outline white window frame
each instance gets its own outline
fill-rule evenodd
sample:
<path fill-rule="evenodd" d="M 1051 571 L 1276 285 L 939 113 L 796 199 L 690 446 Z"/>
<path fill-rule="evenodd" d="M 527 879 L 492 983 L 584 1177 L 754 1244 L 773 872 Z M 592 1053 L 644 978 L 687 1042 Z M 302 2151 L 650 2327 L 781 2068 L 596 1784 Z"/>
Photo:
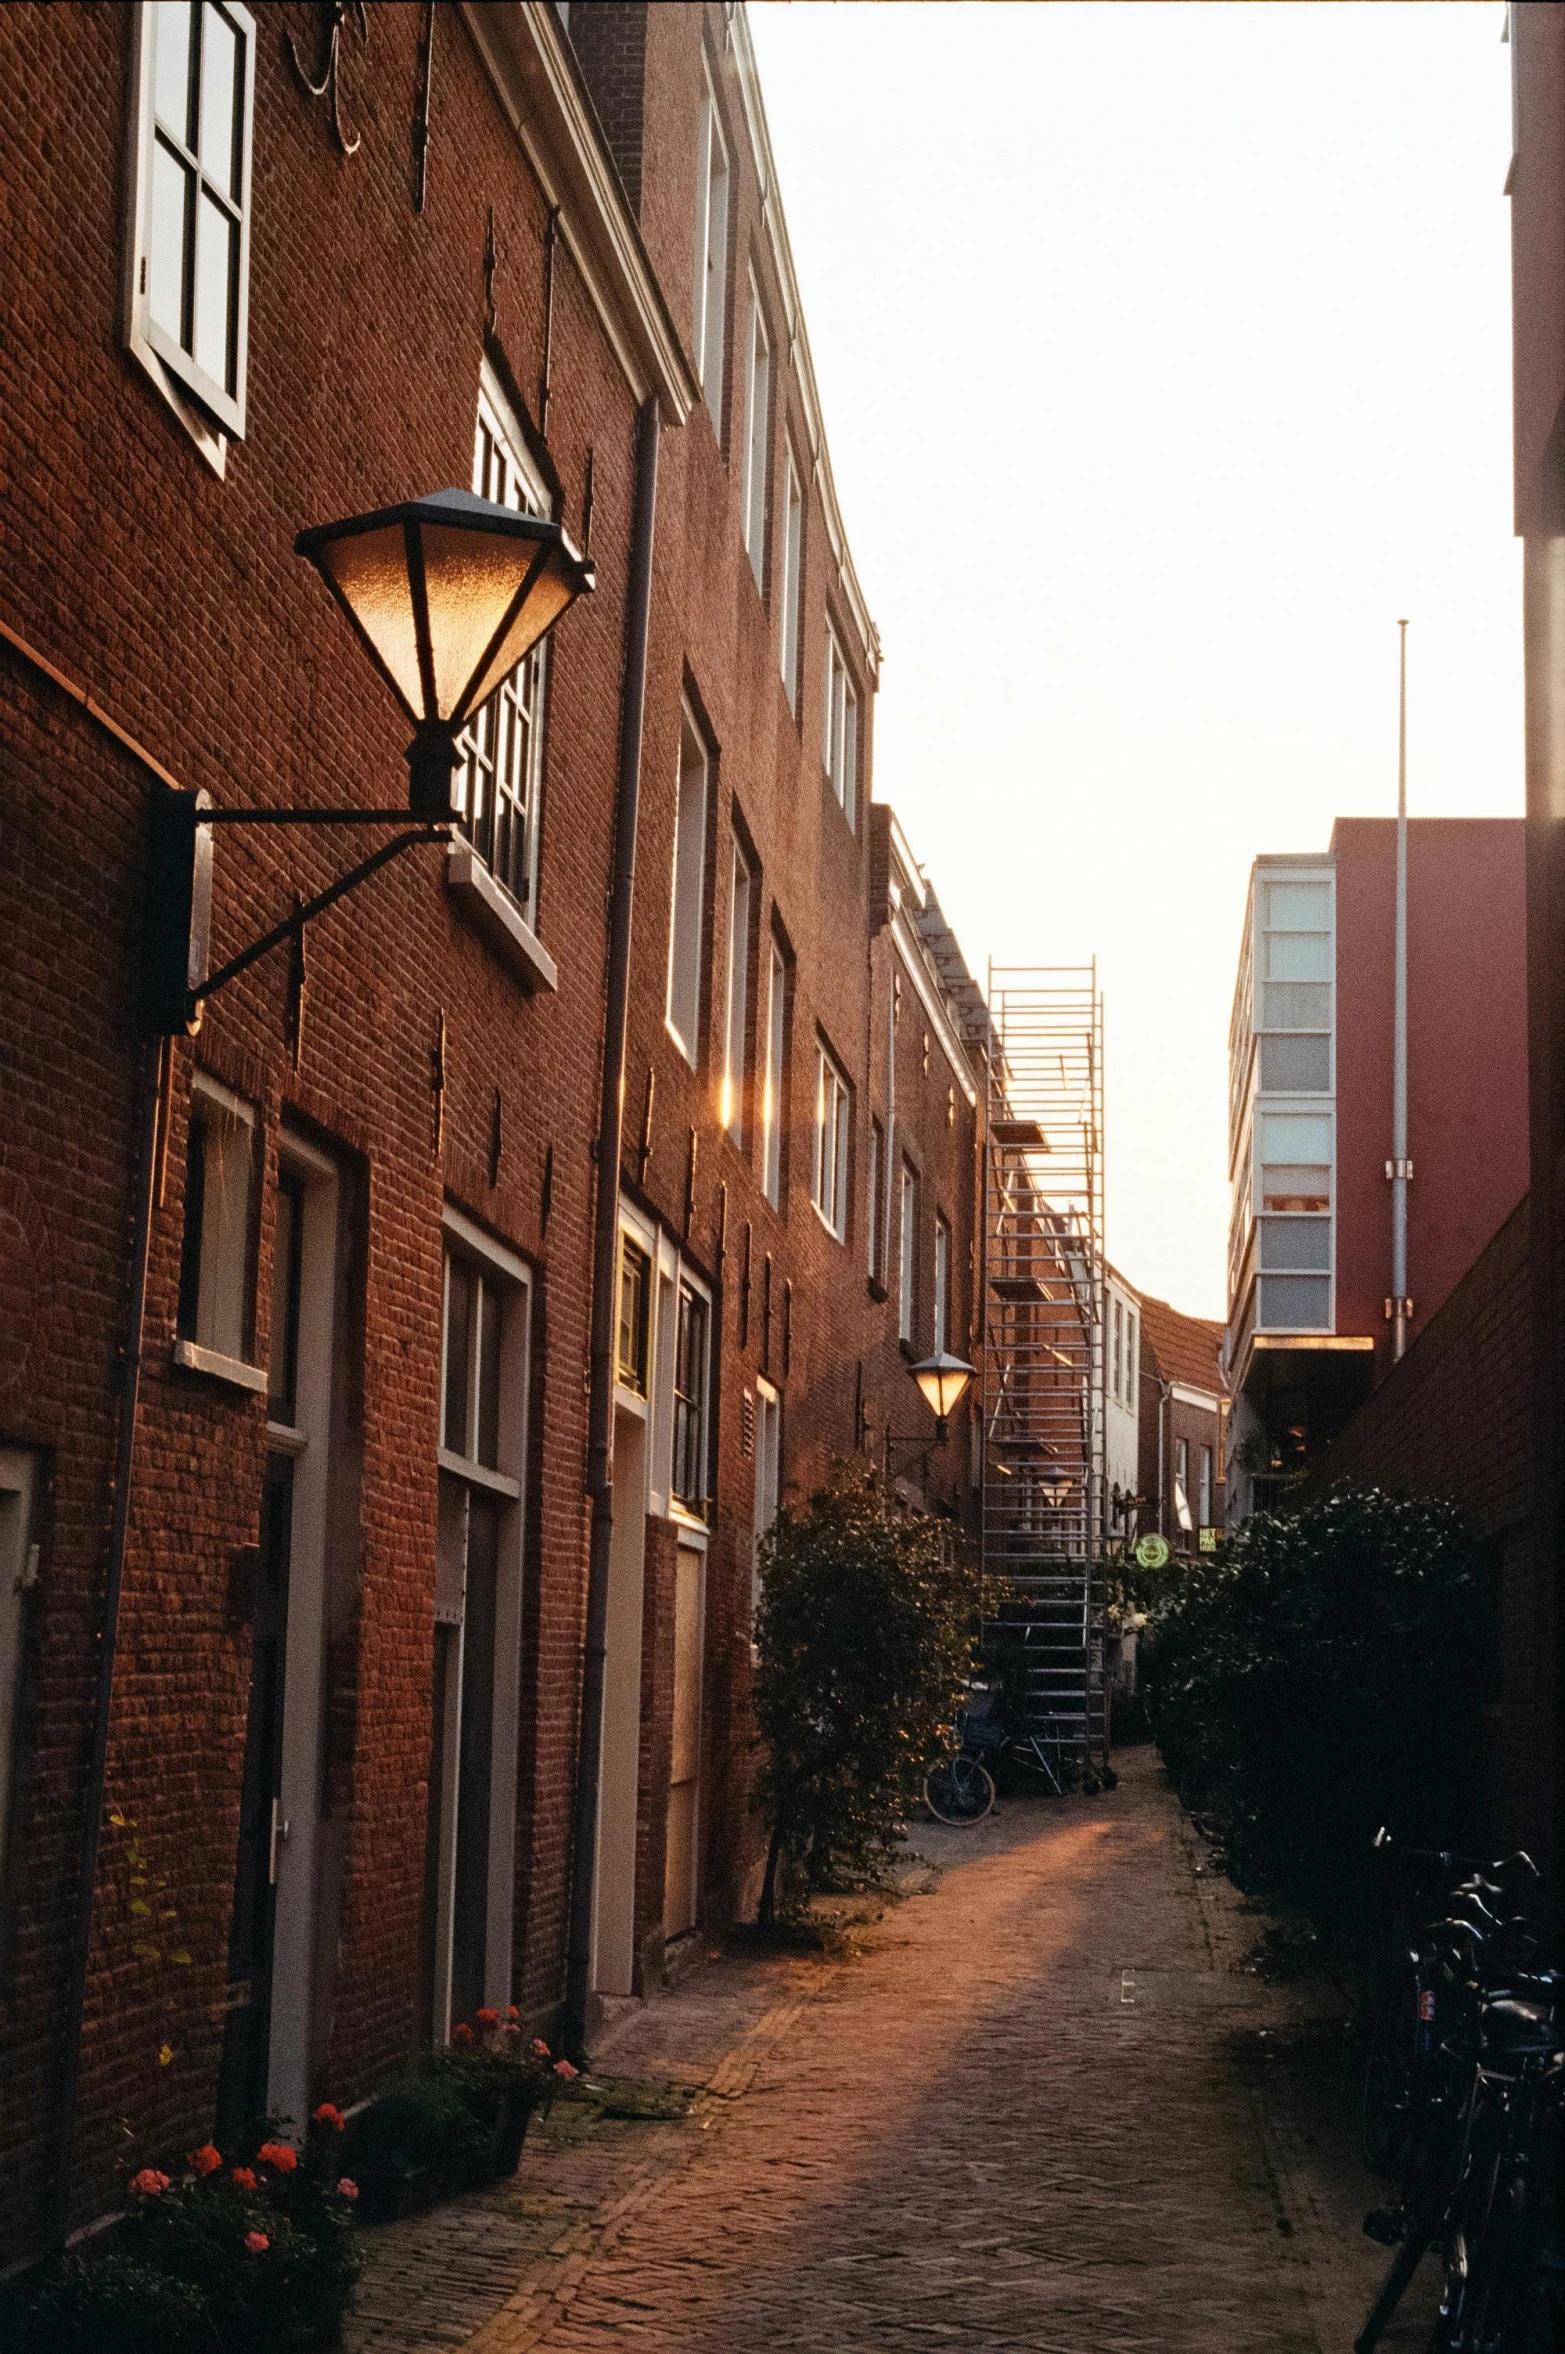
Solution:
<path fill-rule="evenodd" d="M 799 685 L 799 658 L 801 638 L 804 506 L 800 475 L 791 443 L 785 439 L 785 479 L 784 522 L 781 553 L 780 610 L 778 639 L 780 673 L 790 709 L 797 713 Z"/>
<path fill-rule="evenodd" d="M 750 303 L 747 342 L 746 409 L 742 514 L 744 543 L 758 588 L 764 593 L 766 522 L 771 426 L 771 347 L 758 290 L 752 273 L 749 283 Z"/>
<path fill-rule="evenodd" d="M 858 724 L 858 697 L 833 624 L 828 621 L 826 636 L 823 755 L 823 766 L 850 829 L 856 832 L 857 818 Z"/>
<path fill-rule="evenodd" d="M 916 1303 L 916 1251 L 918 1196 L 918 1177 L 911 1164 L 904 1161 L 901 1168 L 899 1194 L 900 1221 L 899 1232 L 898 1339 L 909 1345 L 913 1344 Z"/>
<path fill-rule="evenodd" d="M 704 87 L 698 133 L 693 292 L 693 353 L 695 368 L 716 431 L 721 441 L 730 181 L 729 160 L 709 73 L 702 62 Z"/>
<path fill-rule="evenodd" d="M 883 1129 L 878 1119 L 871 1118 L 868 1133 L 867 1207 L 866 1230 L 867 1252 L 867 1272 L 871 1282 L 883 1282 L 884 1242 L 883 1228 L 885 1171 L 885 1142 Z"/>
<path fill-rule="evenodd" d="M 755 1386 L 756 1412 L 755 1445 L 754 1542 L 752 1552 L 751 1615 L 753 1626 L 760 1593 L 759 1542 L 775 1521 L 780 1501 L 782 1452 L 781 1443 L 782 1400 L 778 1388 L 764 1376 L 757 1376 Z"/>
<path fill-rule="evenodd" d="M 721 1124 L 736 1146 L 743 1146 L 747 1111 L 747 1058 L 750 933 L 758 876 L 736 832 L 731 844 L 731 884 L 724 1059 L 720 1113 Z"/>
<path fill-rule="evenodd" d="M 268 1387 L 266 1369 L 252 1365 L 244 1354 L 249 1336 L 254 1233 L 257 1212 L 255 1108 L 203 1070 L 193 1073 L 188 1127 L 185 1228 L 181 1254 L 181 1320 L 174 1351 L 174 1363 L 260 1393 Z M 195 1275 L 192 1329 L 186 1329 L 184 1290 L 190 1250 L 190 1175 L 196 1129 L 203 1131 L 203 1187 Z M 214 1138 L 219 1191 L 212 1192 Z"/>
<path fill-rule="evenodd" d="M 937 1353 L 946 1351 L 950 1344 L 950 1260 L 951 1228 L 948 1221 L 937 1213 L 935 1233 L 934 1280 L 934 1348 Z"/>
<path fill-rule="evenodd" d="M 523 1571 L 530 1385 L 531 1271 L 526 1262 L 448 1204 L 442 1220 L 448 1256 L 458 1256 L 507 1296 L 502 1326 L 497 1469 L 436 1444 L 442 1479 L 435 1608 L 436 1622 L 454 1630 L 456 1662 L 446 1693 L 445 1786 L 429 1799 L 440 1810 L 436 1899 L 434 2027 L 449 2033 L 454 1932 L 455 1869 L 466 1578 L 464 1491 L 493 1494 L 500 1512 L 496 1576 L 483 1999 L 502 2011 L 511 1998 L 514 1927 L 514 1865 L 523 1634 Z M 447 1340 L 443 1285 L 438 1442 L 444 1431 Z M 468 1418 L 475 1421 L 478 1348 L 473 1348 Z"/>
<path fill-rule="evenodd" d="M 674 850 L 669 930 L 666 1017 L 667 1030 L 692 1068 L 698 1064 L 704 933 L 704 897 L 708 810 L 711 781 L 711 754 L 689 703 L 684 701 L 675 800 Z"/>
<path fill-rule="evenodd" d="M 154 0 L 142 0 L 134 13 L 133 114 L 124 291 L 125 344 L 185 424 L 203 454 L 220 474 L 224 470 L 227 438 L 242 439 L 245 432 L 256 28 L 252 13 L 238 0 L 202 0 L 199 42 L 204 47 L 207 10 L 226 20 L 239 39 L 243 84 L 235 108 L 241 126 L 238 197 L 214 181 L 198 157 L 169 124 L 159 130 L 155 103 L 159 10 Z M 154 156 L 160 143 L 194 179 L 197 224 L 205 202 L 225 213 L 235 234 L 231 384 L 215 379 L 184 344 L 184 323 L 178 337 L 153 316 Z M 181 277 L 187 289 L 182 306 L 191 319 L 191 344 L 196 345 L 194 314 L 198 252 L 181 247 Z"/>
<path fill-rule="evenodd" d="M 775 935 L 769 943 L 765 1078 L 762 1099 L 762 1191 L 773 1208 L 780 1207 L 782 1146 L 785 1113 L 788 967 Z"/>
<path fill-rule="evenodd" d="M 519 906 L 529 927 L 536 931 L 544 784 L 548 651 L 546 638 L 502 680 L 458 739 L 458 761 L 451 788 L 465 839 L 501 889 Z M 488 361 L 482 363 L 476 420 L 472 487 L 477 494 L 514 511 L 545 517 L 552 515 L 552 499 L 514 413 Z"/>
<path fill-rule="evenodd" d="M 838 1242 L 847 1240 L 851 1145 L 852 1091 L 848 1080 L 824 1040 L 818 1040 L 812 1199 L 823 1224 Z"/>
<path fill-rule="evenodd" d="M 669 1467 L 667 1487 L 670 1516 L 683 1521 L 692 1520 L 704 1526 L 708 1523 L 712 1474 L 710 1407 L 713 1314 L 711 1293 L 681 1262 L 672 1299 L 667 1366 L 669 1437 Z M 702 1343 L 692 1411 L 697 1422 L 702 1493 L 693 1500 L 676 1488 L 675 1471 L 678 1458 L 679 1409 L 682 1399 L 677 1389 L 680 1315 L 687 1301 L 701 1313 Z"/>

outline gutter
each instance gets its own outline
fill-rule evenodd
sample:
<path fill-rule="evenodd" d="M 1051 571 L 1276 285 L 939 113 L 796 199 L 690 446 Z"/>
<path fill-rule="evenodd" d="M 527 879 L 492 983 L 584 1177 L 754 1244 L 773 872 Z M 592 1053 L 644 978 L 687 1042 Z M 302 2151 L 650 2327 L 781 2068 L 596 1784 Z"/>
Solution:
<path fill-rule="evenodd" d="M 563 2040 L 573 2064 L 586 2065 L 587 2004 L 591 1989 L 613 1510 L 613 1407 L 624 1084 L 637 829 L 650 615 L 659 432 L 658 400 L 649 396 L 638 413 L 635 505 L 630 559 L 604 1030 L 604 1050 L 597 1145 L 589 1383 L 588 1484 L 591 1506 L 587 1603 L 572 1844 L 572 1864 Z"/>

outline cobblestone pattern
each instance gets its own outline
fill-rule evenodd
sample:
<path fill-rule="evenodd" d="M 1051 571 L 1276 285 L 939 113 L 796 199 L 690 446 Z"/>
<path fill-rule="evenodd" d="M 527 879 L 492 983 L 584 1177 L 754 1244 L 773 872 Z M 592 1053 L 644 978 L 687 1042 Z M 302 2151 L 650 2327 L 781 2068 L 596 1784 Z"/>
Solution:
<path fill-rule="evenodd" d="M 916 1843 L 947 1868 L 934 1892 L 890 1911 L 856 1962 L 707 1966 L 621 2027 L 608 2060 L 618 2072 L 706 2082 L 688 2122 L 531 2144 L 515 2187 L 379 2240 L 353 2354 L 390 2354 L 470 2341 L 472 2354 L 568 2354 L 609 2346 L 825 2350 L 862 2354 L 938 2346 L 1092 2354 L 1330 2354 L 1367 2303 L 1382 2259 L 1352 2231 L 1367 2184 L 1321 2191 L 1315 2122 L 1283 2115 L 1259 2053 L 1332 2007 L 1329 1992 L 1270 1987 L 1243 1967 L 1249 1935 L 1233 1892 L 1209 1877 L 1147 1751 L 1110 1798 L 1009 1804 L 975 1834 L 919 1829 Z M 421 2319 L 430 2302 L 443 2234 L 452 2246 L 441 2321 Z M 469 2341 L 472 2287 L 482 2271 L 498 2308 Z M 1387 2347 L 1422 2343 L 1410 2320 Z"/>

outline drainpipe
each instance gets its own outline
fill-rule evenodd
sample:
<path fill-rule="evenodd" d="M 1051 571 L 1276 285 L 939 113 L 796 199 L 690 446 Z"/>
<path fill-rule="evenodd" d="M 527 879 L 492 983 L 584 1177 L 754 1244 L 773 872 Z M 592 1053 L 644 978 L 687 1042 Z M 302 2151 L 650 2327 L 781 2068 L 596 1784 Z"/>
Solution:
<path fill-rule="evenodd" d="M 573 2063 L 584 2065 L 592 1958 L 613 1510 L 614 1329 L 618 1270 L 618 1206 L 636 843 L 650 611 L 659 424 L 656 399 L 646 400 L 638 420 L 636 497 L 629 574 L 600 1112 L 598 1129 L 590 1357 L 588 1476 L 591 1511 L 586 1627 L 572 1846 L 572 1868 L 563 2038 Z"/>
<path fill-rule="evenodd" d="M 129 1519 L 153 1201 L 155 1188 L 162 1057 L 173 1045 L 151 1040 L 143 1047 L 139 1138 L 128 1300 L 113 1482 L 108 1567 L 97 1635 L 97 1683 L 88 1762 L 74 1940 L 69 1963 L 51 2221 L 55 2245 L 63 2248 L 69 2235 L 71 2182 L 83 2028 L 106 1773 L 110 1713 Z"/>
<path fill-rule="evenodd" d="M 1392 1281 L 1393 1358 L 1400 1361 L 1407 1344 L 1408 1300 L 1407 1232 L 1408 1226 L 1408 841 L 1406 770 L 1406 619 L 1398 622 L 1400 637 L 1398 796 L 1396 843 L 1393 1098 L 1391 1275 Z"/>
<path fill-rule="evenodd" d="M 1158 1533 L 1165 1535 L 1166 1500 L 1165 1452 L 1166 1411 L 1171 1392 L 1171 1383 L 1157 1376 L 1159 1385 L 1158 1426 L 1158 1487 L 1157 1491 Z"/>

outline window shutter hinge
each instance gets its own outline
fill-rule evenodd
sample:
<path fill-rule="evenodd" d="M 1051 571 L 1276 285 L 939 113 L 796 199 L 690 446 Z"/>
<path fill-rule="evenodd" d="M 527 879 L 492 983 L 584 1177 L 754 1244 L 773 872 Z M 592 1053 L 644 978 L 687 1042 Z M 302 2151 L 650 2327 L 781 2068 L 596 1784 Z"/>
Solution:
<path fill-rule="evenodd" d="M 139 274 L 139 294 L 144 297 L 147 293 L 148 273 L 147 258 L 144 254 L 140 259 Z"/>
<path fill-rule="evenodd" d="M 1409 1158 L 1401 1160 L 1389 1159 L 1385 1162 L 1385 1174 L 1388 1181 L 1400 1179 L 1411 1181 L 1414 1174 L 1413 1161 Z"/>

